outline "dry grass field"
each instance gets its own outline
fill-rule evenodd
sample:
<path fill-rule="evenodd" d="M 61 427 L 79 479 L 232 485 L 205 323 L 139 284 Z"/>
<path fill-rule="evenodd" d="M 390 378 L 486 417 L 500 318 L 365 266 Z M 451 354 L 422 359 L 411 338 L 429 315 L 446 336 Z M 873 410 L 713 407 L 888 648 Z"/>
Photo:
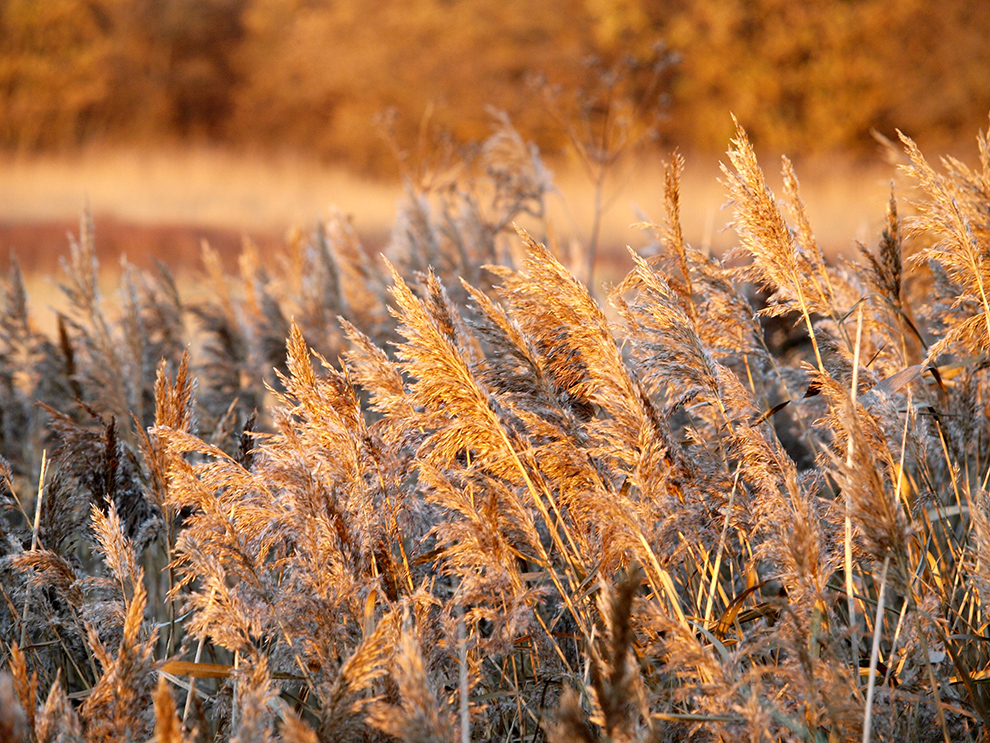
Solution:
<path fill-rule="evenodd" d="M 599 263 L 590 275 L 573 242 L 589 238 L 595 192 L 567 192 L 571 219 L 559 211 L 540 162 L 509 129 L 492 135 L 475 166 L 389 193 L 298 166 L 271 169 L 202 154 L 202 159 L 34 164 L 3 182 L 5 221 L 57 221 L 86 197 L 93 213 L 132 223 L 240 227 L 267 236 L 301 224 L 282 240 L 243 243 L 234 257 L 204 246 L 187 281 L 150 262 L 105 275 L 99 261 L 100 219 L 84 214 L 56 275 L 61 297 L 49 326 L 36 320 L 38 301 L 15 262 L 3 282 L 0 306 L 0 741 L 52 741 L 709 741 L 982 740 L 990 728 L 990 494 L 987 354 L 990 350 L 990 140 L 980 134 L 977 166 L 931 159 L 905 138 L 902 171 L 850 173 L 833 181 L 757 155 L 739 127 L 719 177 L 681 161 L 636 166 L 601 229 Z M 632 203 L 656 223 L 629 239 Z M 178 195 L 156 184 L 185 182 Z"/>
<path fill-rule="evenodd" d="M 337 210 L 347 216 L 370 250 L 378 252 L 387 241 L 405 191 L 401 181 L 363 178 L 340 169 L 290 156 L 253 157 L 209 148 L 117 149 L 93 148 L 72 156 L 7 157 L 0 160 L 0 254 L 5 266 L 10 252 L 16 252 L 24 273 L 52 273 L 67 250 L 66 233 L 76 230 L 83 209 L 94 215 L 98 255 L 106 268 L 116 264 L 121 255 L 144 269 L 163 259 L 175 270 L 199 269 L 200 241 L 207 240 L 231 266 L 245 236 L 268 247 L 283 241 L 291 229 L 308 229 Z M 825 252 L 831 256 L 852 250 L 854 240 L 866 241 L 877 229 L 895 172 L 887 164 L 854 165 L 841 159 L 806 163 L 803 169 L 804 198 Z M 656 218 L 662 208 L 663 162 L 653 155 L 622 162 L 610 175 L 606 187 L 600 239 L 605 248 L 604 261 L 617 260 L 626 268 L 625 246 L 641 247 L 649 241 L 648 234 L 633 225 Z M 684 232 L 695 245 L 720 253 L 732 246 L 733 236 L 724 229 L 730 218 L 723 187 L 718 183 L 720 155 L 687 155 L 682 183 Z M 588 241 L 595 199 L 594 186 L 577 163 L 559 160 L 549 166 L 554 191 L 547 196 L 547 217 L 561 241 Z M 771 187 L 780 188 L 780 181 L 770 174 Z"/>

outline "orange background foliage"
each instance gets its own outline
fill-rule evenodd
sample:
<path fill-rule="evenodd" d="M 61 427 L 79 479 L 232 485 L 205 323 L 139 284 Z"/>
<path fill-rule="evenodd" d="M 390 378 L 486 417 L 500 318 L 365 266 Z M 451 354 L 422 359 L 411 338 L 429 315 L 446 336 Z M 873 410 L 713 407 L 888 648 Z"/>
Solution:
<path fill-rule="evenodd" d="M 872 150 L 871 128 L 891 137 L 898 126 L 929 147 L 953 147 L 985 123 L 990 101 L 990 3 L 967 0 L 833 0 L 826 2 L 775 0 L 477 0 L 8 0 L 0 5 L 0 148 L 12 153 L 67 151 L 95 142 L 143 144 L 205 142 L 264 152 L 287 150 L 373 172 L 386 168 L 389 156 L 372 122 L 385 111 L 392 111 L 397 141 L 414 142 L 424 116 L 458 140 L 476 139 L 488 132 L 489 105 L 507 111 L 521 131 L 552 153 L 565 142 L 530 81 L 535 73 L 566 91 L 593 88 L 600 72 L 622 61 L 629 75 L 621 94 L 638 102 L 664 147 L 721 151 L 730 135 L 729 111 L 734 112 L 760 147 L 795 154 L 842 152 L 856 156 Z"/>

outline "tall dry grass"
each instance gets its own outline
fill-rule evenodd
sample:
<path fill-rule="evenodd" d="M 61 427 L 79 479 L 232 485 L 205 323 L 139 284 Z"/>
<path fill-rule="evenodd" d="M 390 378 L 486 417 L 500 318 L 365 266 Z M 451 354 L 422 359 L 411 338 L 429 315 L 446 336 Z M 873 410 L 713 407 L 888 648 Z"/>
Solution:
<path fill-rule="evenodd" d="M 36 331 L 17 268 L 6 280 L 0 329 L 3 474 L 0 730 L 8 741 L 289 741 L 962 740 L 982 738 L 988 726 L 990 514 L 986 364 L 989 339 L 990 141 L 981 133 L 979 171 L 949 159 L 937 170 L 904 138 L 911 203 L 892 194 L 882 235 L 856 262 L 829 263 L 816 240 L 793 167 L 783 160 L 781 197 L 771 191 L 744 130 L 738 127 L 723 171 L 738 243 L 733 255 L 717 259 L 685 241 L 680 215 L 681 158 L 666 166 L 663 216 L 653 244 L 603 302 L 569 271 L 539 215 L 550 185 L 533 152 L 507 128 L 490 142 L 479 167 L 437 189 L 411 187 L 382 266 L 368 256 L 345 220 L 333 219 L 271 256 L 246 248 L 235 277 L 205 250 L 209 299 L 189 305 L 168 274 L 123 273 L 120 316 L 111 317 L 100 294 L 91 225 L 85 218 L 63 273 L 69 308 L 52 339 Z M 522 213 L 536 219 L 543 235 L 510 230 Z"/>

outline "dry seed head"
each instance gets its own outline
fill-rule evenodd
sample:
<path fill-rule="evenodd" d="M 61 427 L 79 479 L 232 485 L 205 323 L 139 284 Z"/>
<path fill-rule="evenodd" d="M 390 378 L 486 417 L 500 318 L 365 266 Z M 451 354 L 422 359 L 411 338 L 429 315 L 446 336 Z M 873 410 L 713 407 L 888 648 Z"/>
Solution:
<path fill-rule="evenodd" d="M 0 739 L 14 743 L 28 742 L 29 738 L 28 734 L 29 728 L 27 718 L 15 688 L 15 683 L 13 677 L 4 671 L 0 676 Z"/>

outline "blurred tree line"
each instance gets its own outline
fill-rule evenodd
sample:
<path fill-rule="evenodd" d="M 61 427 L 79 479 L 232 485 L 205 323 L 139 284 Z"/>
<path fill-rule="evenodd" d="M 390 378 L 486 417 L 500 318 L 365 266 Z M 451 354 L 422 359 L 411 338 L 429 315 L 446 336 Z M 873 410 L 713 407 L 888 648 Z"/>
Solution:
<path fill-rule="evenodd" d="M 651 126 L 664 146 L 723 150 L 731 130 L 728 112 L 733 111 L 759 145 L 788 153 L 864 152 L 872 148 L 871 128 L 891 136 L 896 125 L 931 146 L 948 145 L 985 124 L 990 104 L 990 3 L 967 0 L 828 0 L 542 0 L 42 0 L 4 0 L 0 5 L 0 148 L 17 152 L 69 150 L 90 142 L 216 142 L 248 148 L 297 150 L 364 168 L 381 168 L 383 148 L 372 121 L 389 110 L 397 142 L 413 142 L 428 111 L 430 126 L 449 130 L 455 139 L 476 139 L 488 133 L 489 105 L 507 111 L 521 131 L 551 152 L 566 144 L 565 117 L 606 116 L 619 99 L 647 104 L 628 108 Z M 624 70 L 623 87 L 601 82 L 617 64 Z M 599 95 L 565 98 L 547 92 L 593 90 Z M 532 83 L 541 72 L 546 84 Z"/>

